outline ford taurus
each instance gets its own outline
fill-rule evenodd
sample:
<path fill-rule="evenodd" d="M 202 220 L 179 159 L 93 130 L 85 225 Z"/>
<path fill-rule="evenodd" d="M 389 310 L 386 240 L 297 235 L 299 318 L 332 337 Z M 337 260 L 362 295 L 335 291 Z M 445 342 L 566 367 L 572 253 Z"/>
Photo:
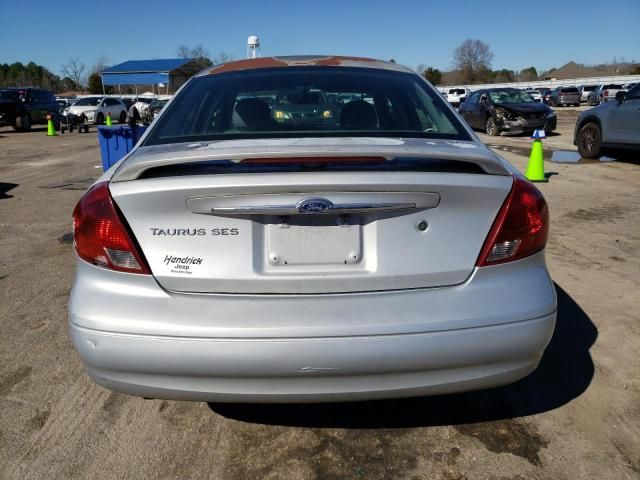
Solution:
<path fill-rule="evenodd" d="M 211 67 L 190 80 L 171 100 L 132 152 L 103 175 L 80 200 L 73 214 L 77 268 L 68 311 L 72 340 L 92 380 L 110 389 L 151 398 L 244 402 L 291 402 L 336 401 L 427 395 L 486 388 L 514 382 L 535 370 L 552 335 L 556 313 L 555 290 L 546 268 L 544 253 L 550 223 L 544 196 L 504 160 L 485 147 L 436 90 L 413 71 L 393 63 L 353 57 L 276 57 L 242 60 Z M 276 115 L 284 99 L 327 98 L 320 115 L 305 115 L 304 121 L 284 121 Z"/>

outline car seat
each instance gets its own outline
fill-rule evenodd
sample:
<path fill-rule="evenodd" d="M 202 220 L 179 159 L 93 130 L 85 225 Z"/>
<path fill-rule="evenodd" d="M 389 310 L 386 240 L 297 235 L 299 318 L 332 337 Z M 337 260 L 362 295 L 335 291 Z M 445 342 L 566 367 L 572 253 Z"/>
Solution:
<path fill-rule="evenodd" d="M 378 121 L 376 111 L 373 105 L 363 100 L 356 100 L 345 104 L 341 111 L 340 120 L 341 127 L 346 130 L 371 130 L 377 128 Z"/>

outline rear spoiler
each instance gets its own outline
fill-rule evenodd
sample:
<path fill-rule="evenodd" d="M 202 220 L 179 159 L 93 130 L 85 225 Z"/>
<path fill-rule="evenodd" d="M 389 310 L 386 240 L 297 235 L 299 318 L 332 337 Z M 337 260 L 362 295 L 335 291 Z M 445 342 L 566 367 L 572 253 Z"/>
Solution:
<path fill-rule="evenodd" d="M 340 139 L 330 138 L 298 139 L 287 139 L 229 140 L 230 141 L 200 142 L 189 144 L 171 144 L 137 148 L 121 163 L 113 175 L 111 181 L 118 182 L 135 180 L 143 176 L 147 170 L 183 164 L 195 164 L 203 162 L 225 161 L 239 163 L 243 161 L 273 159 L 302 158 L 310 160 L 314 158 L 323 159 L 330 157 L 337 159 L 343 158 L 352 160 L 359 157 L 367 158 L 376 157 L 391 160 L 399 158 L 409 158 L 434 159 L 475 164 L 483 173 L 495 175 L 510 175 L 511 173 L 504 161 L 479 142 L 461 141 L 410 139 L 350 138 Z"/>

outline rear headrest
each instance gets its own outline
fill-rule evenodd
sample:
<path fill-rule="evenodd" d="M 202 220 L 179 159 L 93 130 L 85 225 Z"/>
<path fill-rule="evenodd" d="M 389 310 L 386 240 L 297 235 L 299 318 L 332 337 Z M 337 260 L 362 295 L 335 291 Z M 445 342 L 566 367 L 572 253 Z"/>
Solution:
<path fill-rule="evenodd" d="M 341 111 L 340 120 L 340 124 L 343 129 L 350 130 L 360 130 L 377 129 L 377 115 L 374 106 L 367 102 L 362 100 L 356 100 L 345 104 Z"/>
<path fill-rule="evenodd" d="M 269 106 L 263 100 L 256 98 L 248 98 L 240 100 L 236 104 L 235 109 L 242 120 L 249 129 L 263 129 L 268 127 L 271 122 L 271 114 Z"/>

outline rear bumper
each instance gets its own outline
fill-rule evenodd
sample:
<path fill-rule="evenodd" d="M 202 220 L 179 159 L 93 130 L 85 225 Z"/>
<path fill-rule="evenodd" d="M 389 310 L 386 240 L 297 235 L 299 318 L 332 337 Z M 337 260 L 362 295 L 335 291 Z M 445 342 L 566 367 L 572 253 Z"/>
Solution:
<path fill-rule="evenodd" d="M 338 401 L 430 395 L 492 387 L 516 381 L 535 369 L 554 330 L 556 305 L 555 291 L 545 267 L 543 252 L 521 261 L 477 270 L 465 284 L 448 288 L 366 294 L 275 296 L 177 295 L 162 290 L 151 277 L 111 272 L 80 262 L 70 302 L 70 327 L 72 340 L 92 380 L 110 389 L 147 397 L 201 401 L 288 402 Z"/>
<path fill-rule="evenodd" d="M 573 104 L 580 103 L 582 97 L 577 95 L 569 96 L 562 96 L 562 95 L 557 98 L 556 102 L 559 104 Z"/>
<path fill-rule="evenodd" d="M 555 322 L 555 313 L 538 319 L 488 327 L 405 335 L 308 339 L 232 339 L 160 337 L 137 335 L 123 335 L 94 331 L 71 325 L 72 339 L 92 379 L 97 383 L 113 390 L 146 397 L 206 401 L 267 402 L 339 401 L 439 394 L 492 387 L 512 382 L 526 375 L 535 369 L 552 334 Z"/>

